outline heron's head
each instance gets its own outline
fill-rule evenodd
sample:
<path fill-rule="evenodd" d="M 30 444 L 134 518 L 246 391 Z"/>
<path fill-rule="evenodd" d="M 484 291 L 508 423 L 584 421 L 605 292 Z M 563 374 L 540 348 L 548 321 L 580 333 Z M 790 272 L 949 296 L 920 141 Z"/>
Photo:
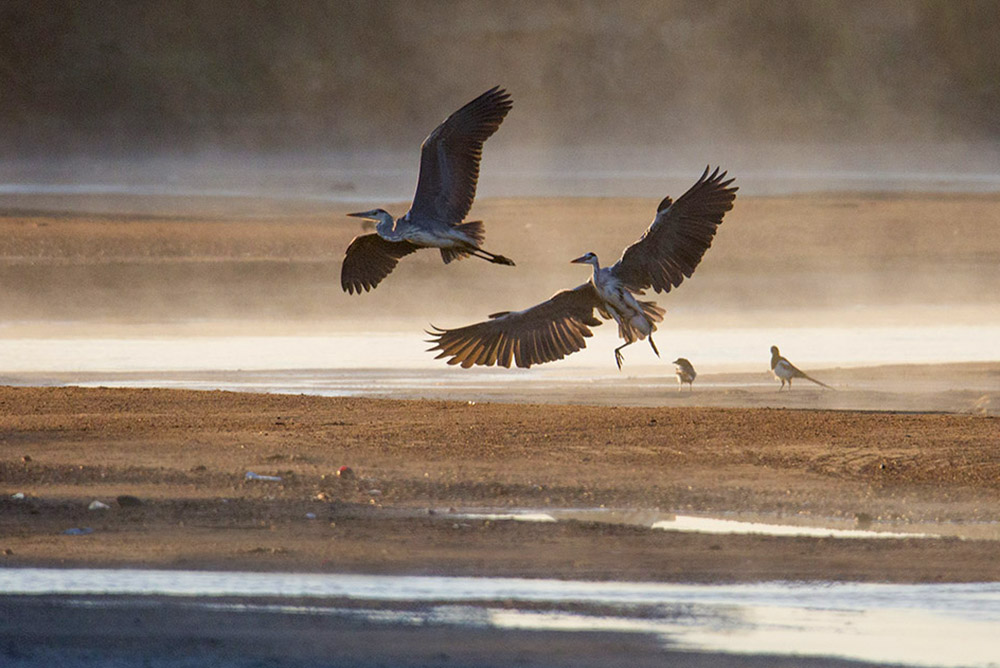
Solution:
<path fill-rule="evenodd" d="M 595 253 L 589 252 L 584 255 L 577 258 L 571 261 L 571 263 L 575 263 L 588 264 L 596 265 L 598 259 Z"/>
<path fill-rule="evenodd" d="M 347 214 L 348 216 L 360 218 L 366 221 L 363 225 L 368 229 L 373 226 L 377 232 L 384 236 L 391 233 L 395 226 L 395 218 L 389 213 L 381 208 L 377 208 L 367 211 Z M 370 225 L 373 221 L 375 225 Z"/>
<path fill-rule="evenodd" d="M 776 355 L 780 354 L 777 346 L 772 345 L 770 349 L 770 351 L 772 355 Z"/>
<path fill-rule="evenodd" d="M 672 363 L 676 365 L 681 366 L 690 364 L 688 360 L 685 358 L 676 358 Z"/>
<path fill-rule="evenodd" d="M 345 214 L 348 216 L 379 222 L 386 217 L 392 217 L 389 213 L 380 208 L 374 209 L 362 212 L 351 213 Z"/>

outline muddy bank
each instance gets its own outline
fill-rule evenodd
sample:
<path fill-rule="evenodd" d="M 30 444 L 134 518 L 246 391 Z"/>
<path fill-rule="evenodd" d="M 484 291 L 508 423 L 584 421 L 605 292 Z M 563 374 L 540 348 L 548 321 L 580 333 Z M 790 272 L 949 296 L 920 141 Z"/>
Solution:
<path fill-rule="evenodd" d="M 3 495 L 0 529 L 4 565 L 138 566 L 385 573 L 440 573 L 679 581 L 806 579 L 902 581 L 983 581 L 999 579 L 998 542 L 990 536 L 1000 498 L 1000 447 L 997 418 L 990 416 L 775 409 L 637 408 L 377 400 L 162 390 L 158 389 L 0 388 L 0 478 Z M 673 533 L 619 522 L 571 521 L 543 524 L 454 518 L 452 508 L 598 508 L 602 506 L 834 526 L 900 530 L 946 524 L 966 539 L 855 540 Z M 143 505 L 122 508 L 119 495 L 135 496 Z M 248 470 L 282 480 L 246 480 Z M 62 533 L 73 527 L 93 529 L 87 536 Z M 94 499 L 111 506 L 106 510 L 87 510 Z M 340 466 L 350 466 L 354 476 L 337 476 Z"/>

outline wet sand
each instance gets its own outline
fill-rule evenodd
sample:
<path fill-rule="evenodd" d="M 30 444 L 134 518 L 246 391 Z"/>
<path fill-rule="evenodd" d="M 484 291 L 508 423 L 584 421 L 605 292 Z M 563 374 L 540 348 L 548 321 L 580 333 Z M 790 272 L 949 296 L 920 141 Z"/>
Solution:
<path fill-rule="evenodd" d="M 612 373 L 606 368 L 537 369 L 511 377 L 510 372 L 500 369 L 464 371 L 449 367 L 392 369 L 200 370 L 161 372 L 38 372 L 9 374 L 0 380 L 20 386 L 73 385 L 88 387 L 158 387 L 249 392 L 399 399 L 635 407 L 768 408 L 871 411 L 935 412 L 989 415 L 1000 415 L 1000 363 L 965 363 L 810 369 L 811 373 L 834 388 L 827 391 L 805 381 L 796 381 L 793 391 L 781 391 L 779 383 L 770 372 L 700 373 L 693 387 L 678 388 L 671 366 L 661 362 L 658 366 L 648 365 L 633 373 Z M 233 348 L 241 343 L 240 338 L 227 340 Z M 339 339 L 333 337 L 328 348 L 335 347 Z M 277 346 L 279 340 L 263 340 Z"/>
<path fill-rule="evenodd" d="M 754 408 L 619 407 L 383 400 L 160 390 L 0 387 L 0 477 L 3 487 L 0 539 L 4 565 L 117 566 L 512 576 L 674 581 L 833 580 L 914 582 L 998 580 L 1000 543 L 992 532 L 1000 499 L 1000 422 L 990 415 Z M 865 540 L 673 533 L 627 523 L 579 521 L 539 524 L 454 518 L 450 509 L 479 508 L 608 508 L 709 515 L 828 526 L 916 530 L 942 524 L 962 538 Z M 136 496 L 143 505 L 121 508 L 118 495 Z M 246 480 L 247 471 L 281 477 L 280 481 Z M 73 526 L 94 529 L 84 537 L 62 534 Z M 109 504 L 109 510 L 87 510 L 93 499 Z M 355 476 L 336 475 L 346 464 Z"/>

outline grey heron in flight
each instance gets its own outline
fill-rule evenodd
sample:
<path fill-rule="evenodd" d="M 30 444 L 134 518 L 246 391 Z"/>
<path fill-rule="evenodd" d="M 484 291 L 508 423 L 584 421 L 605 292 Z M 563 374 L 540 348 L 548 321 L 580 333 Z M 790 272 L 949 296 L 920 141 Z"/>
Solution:
<path fill-rule="evenodd" d="M 699 180 L 675 202 L 666 196 L 659 205 L 654 220 L 640 239 L 628 247 L 614 265 L 602 269 L 596 255 L 591 252 L 571 261 L 593 265 L 593 275 L 587 282 L 573 289 L 560 291 L 546 301 L 524 310 L 494 313 L 486 321 L 451 330 L 431 327 L 430 351 L 442 351 L 436 356 L 466 368 L 477 365 L 510 367 L 512 362 L 523 368 L 560 359 L 586 347 L 585 338 L 593 335 L 590 328 L 601 324 L 594 311 L 605 319 L 617 321 L 619 336 L 626 342 L 614 350 L 618 369 L 622 364 L 622 348 L 647 337 L 653 350 L 659 356 L 651 335 L 665 312 L 653 302 L 636 299 L 650 286 L 657 292 L 668 292 L 692 274 L 710 245 L 724 214 L 732 208 L 737 189 L 719 168 L 710 173 L 707 167 Z"/>
<path fill-rule="evenodd" d="M 830 389 L 835 389 L 830 386 L 822 382 L 811 377 L 799 369 L 786 358 L 781 355 L 778 346 L 770 346 L 771 356 L 770 366 L 775 378 L 781 381 L 780 391 L 784 388 L 787 381 L 789 391 L 791 390 L 793 378 L 800 378 L 808 380 L 825 388 Z"/>
<path fill-rule="evenodd" d="M 415 194 L 409 211 L 398 220 L 381 208 L 347 215 L 376 222 L 375 233 L 356 236 L 347 249 L 342 267 L 341 282 L 343 290 L 351 294 L 373 289 L 393 270 L 400 259 L 421 248 L 439 248 L 445 264 L 471 254 L 494 263 L 513 266 L 514 262 L 504 256 L 491 253 L 481 248 L 485 229 L 481 221 L 463 222 L 475 197 L 483 144 L 497 130 L 512 106 L 510 95 L 501 87 L 494 87 L 453 113 L 428 135 L 422 144 L 419 173 Z"/>

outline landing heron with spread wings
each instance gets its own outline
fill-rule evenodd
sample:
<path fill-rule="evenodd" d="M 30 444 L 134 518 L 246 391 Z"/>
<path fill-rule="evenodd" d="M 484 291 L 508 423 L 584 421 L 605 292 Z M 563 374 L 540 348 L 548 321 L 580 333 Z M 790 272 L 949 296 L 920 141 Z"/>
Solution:
<path fill-rule="evenodd" d="M 470 255 L 503 265 L 515 265 L 511 259 L 483 250 L 484 228 L 482 221 L 463 222 L 471 207 L 475 196 L 484 141 L 494 134 L 512 107 L 510 95 L 501 87 L 493 87 L 448 117 L 422 143 L 418 182 L 410 210 L 398 220 L 381 208 L 347 215 L 376 222 L 375 233 L 358 235 L 347 248 L 341 272 L 342 289 L 351 294 L 374 289 L 395 267 L 400 259 L 422 248 L 438 248 L 445 264 Z"/>
<path fill-rule="evenodd" d="M 590 328 L 601 324 L 594 311 L 605 319 L 617 321 L 619 335 L 625 342 L 614 351 L 617 365 L 621 369 L 623 348 L 639 340 L 648 339 L 654 352 L 659 355 L 652 336 L 665 311 L 653 302 L 637 299 L 648 287 L 658 292 L 668 292 L 692 274 L 710 245 L 725 213 L 732 208 L 737 189 L 719 168 L 710 173 L 707 167 L 699 180 L 675 202 L 669 196 L 662 200 L 652 223 L 640 239 L 627 248 L 614 265 L 602 269 L 596 255 L 591 252 L 571 261 L 593 265 L 593 275 L 587 282 L 573 289 L 560 291 L 548 300 L 522 311 L 506 311 L 490 315 L 489 320 L 452 330 L 431 327 L 430 351 L 441 351 L 436 358 L 448 358 L 447 363 L 468 368 L 474 365 L 510 367 L 512 362 L 523 368 L 560 359 L 586 347 L 585 338 L 593 336 Z"/>

